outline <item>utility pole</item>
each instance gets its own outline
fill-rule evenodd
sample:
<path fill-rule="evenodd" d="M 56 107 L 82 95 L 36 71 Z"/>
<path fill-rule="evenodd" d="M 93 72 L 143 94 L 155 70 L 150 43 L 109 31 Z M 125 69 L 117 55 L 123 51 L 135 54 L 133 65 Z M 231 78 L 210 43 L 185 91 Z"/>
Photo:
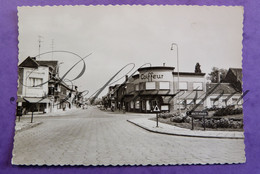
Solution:
<path fill-rule="evenodd" d="M 52 48 L 52 59 L 53 61 L 53 56 L 54 52 L 53 54 L 54 46 L 54 39 L 52 39 L 51 50 Z"/>
<path fill-rule="evenodd" d="M 41 40 L 43 37 L 39 35 L 38 37 L 39 49 L 39 55 L 38 53 L 39 57 L 40 59 L 40 57 L 41 43 L 44 41 Z"/>
<path fill-rule="evenodd" d="M 178 48 L 178 44 L 174 43 L 172 43 L 171 48 L 171 50 L 174 50 L 173 47 L 175 45 L 177 49 L 176 53 L 177 51 L 177 68 L 178 80 L 178 84 L 177 87 L 178 85 L 178 90 L 176 91 L 180 92 L 179 79 L 179 57 Z M 181 113 L 180 109 L 180 105 L 179 94 L 177 95 L 178 107 L 179 115 Z"/>

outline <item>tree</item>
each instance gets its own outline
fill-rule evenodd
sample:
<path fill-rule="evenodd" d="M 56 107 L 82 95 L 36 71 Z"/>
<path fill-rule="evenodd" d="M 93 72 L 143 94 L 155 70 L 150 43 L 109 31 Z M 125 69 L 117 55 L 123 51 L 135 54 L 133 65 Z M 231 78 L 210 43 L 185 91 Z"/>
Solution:
<path fill-rule="evenodd" d="M 216 67 L 213 67 L 211 73 L 208 74 L 207 79 L 209 80 L 213 83 L 215 83 L 222 82 L 224 78 L 225 78 L 228 70 L 222 68 L 220 69 Z"/>
<path fill-rule="evenodd" d="M 201 73 L 201 67 L 200 69 L 201 65 L 198 63 L 196 63 L 195 68 L 195 73 Z"/>

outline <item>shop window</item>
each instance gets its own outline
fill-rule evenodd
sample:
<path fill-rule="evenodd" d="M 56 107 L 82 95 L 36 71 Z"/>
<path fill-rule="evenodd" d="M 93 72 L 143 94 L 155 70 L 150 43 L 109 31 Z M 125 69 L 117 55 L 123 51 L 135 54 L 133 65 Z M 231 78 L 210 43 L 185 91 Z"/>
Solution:
<path fill-rule="evenodd" d="M 146 100 L 146 110 L 151 110 L 151 108 L 149 100 Z"/>
<path fill-rule="evenodd" d="M 145 104 L 145 100 L 143 100 L 142 103 L 142 110 L 145 110 L 146 109 Z"/>
<path fill-rule="evenodd" d="M 179 85 L 179 89 L 182 90 L 188 90 L 188 83 L 186 82 L 180 82 Z"/>
<path fill-rule="evenodd" d="M 136 84 L 135 87 L 135 91 L 139 91 L 139 84 Z"/>
<path fill-rule="evenodd" d="M 146 82 L 146 90 L 151 90 L 156 89 L 155 82 Z"/>
<path fill-rule="evenodd" d="M 136 101 L 135 104 L 135 109 L 140 109 L 140 101 Z"/>
<path fill-rule="evenodd" d="M 130 103 L 130 108 L 133 109 L 134 107 L 134 102 L 132 100 Z"/>
<path fill-rule="evenodd" d="M 159 89 L 170 89 L 170 83 L 168 82 L 159 82 Z"/>
<path fill-rule="evenodd" d="M 196 82 L 194 83 L 193 84 L 193 90 L 203 90 L 203 86 L 202 88 L 203 84 L 202 82 Z"/>

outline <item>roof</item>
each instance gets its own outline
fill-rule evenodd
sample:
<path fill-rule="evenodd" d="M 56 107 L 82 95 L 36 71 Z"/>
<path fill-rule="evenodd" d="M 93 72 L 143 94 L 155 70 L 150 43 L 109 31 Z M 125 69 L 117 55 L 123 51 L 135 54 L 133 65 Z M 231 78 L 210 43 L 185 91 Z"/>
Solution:
<path fill-rule="evenodd" d="M 174 67 L 162 66 L 156 66 L 152 67 L 143 67 L 138 69 L 138 71 L 151 70 L 169 70 L 173 71 L 175 68 Z"/>
<path fill-rule="evenodd" d="M 206 89 L 207 93 L 209 91 L 217 85 L 218 85 L 215 90 L 210 94 L 232 94 L 236 92 L 239 92 L 231 85 L 233 84 L 227 83 L 220 83 L 219 86 L 218 83 L 208 83 L 210 84 L 206 84 Z"/>
<path fill-rule="evenodd" d="M 232 73 L 236 76 L 238 81 L 242 82 L 242 68 L 231 68 L 228 70 L 232 71 Z"/>
<path fill-rule="evenodd" d="M 138 78 L 139 78 L 140 75 L 138 74 L 134 74 L 136 75 L 130 76 L 135 79 Z"/>
<path fill-rule="evenodd" d="M 45 66 L 52 67 L 54 69 L 57 67 L 58 63 L 58 61 L 53 61 L 55 60 L 51 61 L 40 61 L 36 60 L 37 63 L 41 66 Z"/>
<path fill-rule="evenodd" d="M 205 73 L 201 73 L 189 72 L 179 72 L 179 75 L 194 76 L 205 76 Z M 178 75 L 178 72 L 173 72 L 173 75 Z"/>
<path fill-rule="evenodd" d="M 35 59 L 37 58 L 33 57 L 30 57 L 30 56 L 26 58 L 19 66 L 20 67 L 27 67 L 36 68 L 40 66 L 46 66 L 50 67 L 54 69 L 57 67 L 58 63 L 59 62 L 55 60 L 47 61 L 41 61 Z"/>
<path fill-rule="evenodd" d="M 37 68 L 39 65 L 37 62 L 35 57 L 30 57 L 30 56 L 26 58 L 19 66 L 20 67 L 26 67 L 33 68 Z"/>

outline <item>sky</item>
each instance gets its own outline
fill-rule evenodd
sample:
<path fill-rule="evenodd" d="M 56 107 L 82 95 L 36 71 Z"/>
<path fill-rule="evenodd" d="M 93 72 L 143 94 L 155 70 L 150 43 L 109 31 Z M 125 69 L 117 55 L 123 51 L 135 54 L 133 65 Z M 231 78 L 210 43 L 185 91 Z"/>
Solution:
<path fill-rule="evenodd" d="M 85 59 L 86 65 L 86 72 L 72 84 L 79 86 L 79 90 L 89 90 L 90 95 L 103 86 L 116 72 L 129 63 L 134 63 L 134 67 L 131 65 L 126 67 L 113 81 L 122 77 L 131 69 L 135 70 L 146 63 L 150 63 L 154 66 L 162 66 L 164 62 L 166 66 L 173 66 L 177 70 L 177 50 L 179 59 L 179 68 L 181 72 L 194 72 L 196 62 L 200 63 L 202 72 L 209 74 L 213 66 L 220 68 L 242 68 L 242 47 L 243 7 L 207 6 L 114 6 L 109 6 L 72 6 L 18 7 L 19 46 L 19 64 L 29 56 L 35 56 L 39 54 L 39 35 L 41 40 L 40 49 L 40 53 L 52 51 L 69 51 L 83 57 L 91 53 L 93 53 Z M 73 54 L 58 52 L 41 55 L 37 60 L 58 60 L 60 63 L 60 76 L 81 59 Z M 65 77 L 69 79 L 74 79 L 80 72 L 83 66 L 83 62 L 81 62 Z M 176 43 L 179 49 L 175 46 L 173 50 L 170 49 L 172 43 Z M 108 93 L 106 88 L 99 97 Z"/>

